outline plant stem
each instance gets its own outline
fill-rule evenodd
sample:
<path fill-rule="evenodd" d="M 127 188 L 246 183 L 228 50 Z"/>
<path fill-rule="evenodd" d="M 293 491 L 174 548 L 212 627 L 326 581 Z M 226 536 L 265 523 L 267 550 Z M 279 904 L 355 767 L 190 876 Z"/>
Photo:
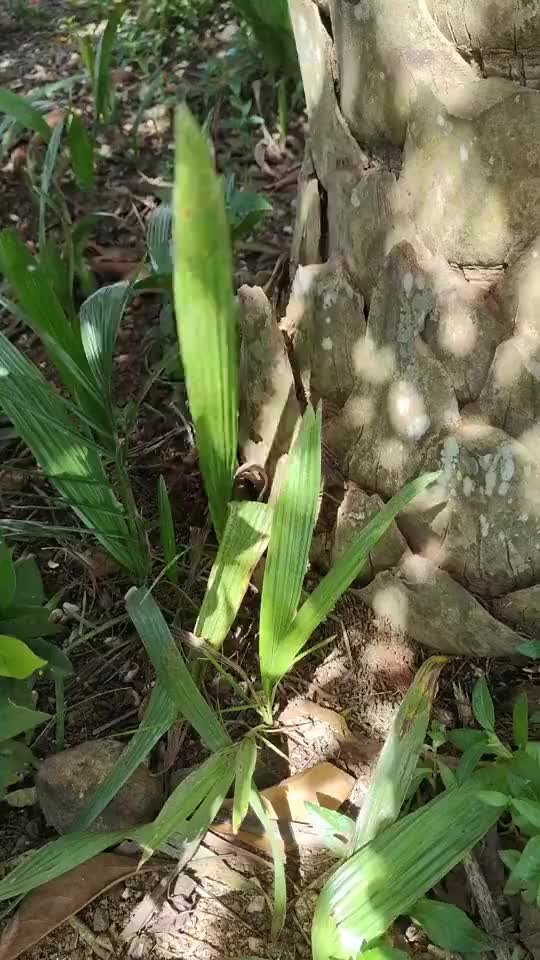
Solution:
<path fill-rule="evenodd" d="M 56 746 L 58 751 L 63 750 L 65 738 L 65 707 L 64 684 L 64 676 L 55 676 L 56 720 Z"/>

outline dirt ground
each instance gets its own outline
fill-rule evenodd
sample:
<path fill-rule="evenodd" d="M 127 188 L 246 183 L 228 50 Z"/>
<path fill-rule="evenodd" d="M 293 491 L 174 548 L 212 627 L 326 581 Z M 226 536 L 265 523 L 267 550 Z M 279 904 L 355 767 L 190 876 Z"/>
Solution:
<path fill-rule="evenodd" d="M 278 302 L 287 286 L 287 261 L 294 220 L 296 184 L 305 133 L 305 119 L 300 109 L 292 112 L 286 144 L 279 143 L 273 106 L 264 115 L 265 123 L 230 125 L 233 96 L 227 83 L 215 93 L 208 78 L 208 62 L 222 63 L 235 40 L 237 27 L 225 8 L 220 22 L 201 28 L 200 49 L 165 55 L 162 65 L 166 102 L 149 105 L 139 127 L 139 150 L 132 149 L 132 129 L 144 77 L 139 65 L 121 62 L 114 68 L 119 122 L 101 137 L 99 177 L 94 193 L 84 196 L 68 181 L 65 189 L 73 220 L 98 209 L 114 216 L 99 222 L 88 255 L 98 283 L 117 277 L 144 256 L 145 222 L 171 178 L 173 104 L 186 96 L 202 120 L 210 100 L 217 167 L 268 198 L 274 209 L 263 225 L 235 253 L 235 283 L 259 283 Z M 23 954 L 33 960 L 175 957 L 187 960 L 267 958 L 285 960 L 310 956 L 310 920 L 318 888 L 332 862 L 326 853 L 305 846 L 288 851 L 289 911 L 285 932 L 277 944 L 270 941 L 272 864 L 256 844 L 245 846 L 212 833 L 178 876 L 171 860 L 153 870 L 126 877 Z M 274 782 L 328 760 L 357 783 L 349 803 L 360 803 L 378 748 L 422 655 L 403 638 L 394 636 L 349 594 L 314 640 L 335 637 L 287 678 L 280 690 L 281 759 L 269 751 L 262 764 Z M 54 595 L 76 674 L 65 685 L 65 747 L 110 737 L 122 740 L 137 726 L 153 683 L 152 670 L 125 613 L 124 596 L 131 583 L 89 539 L 66 537 L 64 541 L 42 539 L 22 546 L 37 557 L 48 595 Z M 161 473 L 171 493 L 177 540 L 187 546 L 181 564 L 180 620 L 186 629 L 192 628 L 216 547 L 208 535 L 205 503 L 182 383 L 170 376 L 151 377 L 163 349 L 158 297 L 145 296 L 132 303 L 120 331 L 115 366 L 116 400 L 121 407 L 138 397 L 143 384 L 149 383 L 131 439 L 130 473 L 139 507 L 155 530 L 157 524 L 156 489 Z M 23 17 L 20 7 L 3 10 L 0 0 L 0 85 L 19 93 L 82 74 L 82 67 L 72 23 L 92 15 L 59 0 L 41 0 Z M 23 520 L 53 516 L 55 523 L 71 522 L 21 444 L 14 443 L 5 454 L 0 472 L 1 515 Z M 24 173 L 25 145 L 23 137 L 2 161 L 0 225 L 14 227 L 31 247 L 37 236 L 36 214 Z M 22 854 L 53 835 L 33 799 L 20 809 L 0 804 L 0 858 L 5 870 Z M 187 732 L 172 731 L 152 756 L 152 771 L 171 784 L 176 769 L 184 769 L 200 759 L 200 744 Z M 255 624 L 258 600 L 254 591 L 241 613 L 228 652 L 252 679 L 256 679 Z M 486 665 L 504 719 L 510 715 L 513 691 L 524 685 L 538 701 L 537 669 Z M 456 683 L 469 692 L 479 666 L 457 661 L 447 668 L 434 716 L 448 726 L 457 723 Z M 5 313 L 0 313 L 0 326 L 39 364 L 45 360 L 34 337 Z M 56 749 L 53 721 L 38 731 L 31 746 L 40 760 Z M 154 594 L 165 611 L 178 610 L 178 598 L 162 581 Z M 39 707 L 55 715 L 55 687 L 43 683 L 39 689 Z M 72 95 L 80 108 L 91 109 L 87 82 L 75 78 Z M 0 960 L 16 956 L 0 946 Z M 230 704 L 216 687 L 221 707 Z"/>

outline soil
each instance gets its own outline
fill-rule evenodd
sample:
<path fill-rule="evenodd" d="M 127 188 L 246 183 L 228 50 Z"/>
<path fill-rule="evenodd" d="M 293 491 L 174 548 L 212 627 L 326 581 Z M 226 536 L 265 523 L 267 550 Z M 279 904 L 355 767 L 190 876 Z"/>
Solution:
<path fill-rule="evenodd" d="M 310 919 L 318 888 L 331 861 L 319 851 L 298 851 L 288 857 L 289 908 L 286 930 L 278 943 L 271 943 L 271 871 L 268 858 L 211 835 L 178 880 L 169 866 L 165 887 L 159 874 L 145 873 L 125 879 L 25 953 L 34 960 L 175 957 L 191 960 L 251 957 L 291 960 L 310 956 Z M 394 712 L 419 664 L 420 652 L 371 615 L 350 592 L 313 641 L 335 637 L 289 675 L 279 689 L 278 716 L 285 759 L 263 752 L 262 765 L 273 782 L 327 759 L 358 780 L 350 803 L 358 802 Z M 18 547 L 36 555 L 49 597 L 53 595 L 64 628 L 63 641 L 76 670 L 65 686 L 65 747 L 105 737 L 125 738 L 136 728 L 154 682 L 153 672 L 126 615 L 123 597 L 131 583 L 87 536 L 32 540 Z M 166 613 L 176 612 L 185 630 L 192 628 L 216 547 L 208 531 L 206 507 L 181 378 L 154 374 L 163 349 L 159 298 L 149 295 L 132 302 L 119 333 L 115 365 L 116 403 L 124 409 L 145 391 L 130 439 L 130 473 L 137 502 L 152 530 L 157 531 L 156 487 L 161 474 L 171 494 L 177 542 L 187 545 L 180 566 L 180 594 L 160 581 L 154 595 Z M 101 137 L 98 181 L 94 192 L 84 196 L 66 176 L 63 185 L 73 221 L 98 208 L 114 217 L 98 221 L 90 259 L 98 285 L 110 279 L 111 262 L 131 264 L 144 256 L 145 223 L 171 176 L 173 105 L 186 94 L 202 120 L 208 95 L 208 60 L 224 61 L 238 29 L 224 10 L 221 21 L 200 30 L 207 57 L 188 49 L 161 63 L 168 98 L 165 110 L 148 109 L 139 129 L 139 150 L 133 151 L 131 130 L 144 77 L 139 65 L 121 63 L 115 71 L 119 121 Z M 270 199 L 274 210 L 253 236 L 236 250 L 235 282 L 264 284 L 277 303 L 287 285 L 287 262 L 294 218 L 296 183 L 306 125 L 301 110 L 291 117 L 287 142 L 280 144 L 273 105 L 264 116 L 273 141 L 269 144 L 258 124 L 230 128 L 232 105 L 223 91 L 213 105 L 213 138 L 218 169 Z M 20 93 L 83 73 L 70 17 L 91 23 L 91 13 L 58 0 L 41 0 L 24 15 L 0 11 L 0 84 Z M 74 523 L 19 443 L 5 451 L 0 477 L 0 506 L 4 517 Z M 37 233 L 36 211 L 24 170 L 29 147 L 23 136 L 3 160 L 0 226 L 13 227 L 33 249 Z M 4 867 L 52 835 L 35 804 L 16 809 L 1 803 L 0 858 Z M 185 769 L 200 760 L 200 743 L 188 733 L 173 730 L 154 752 L 151 768 L 173 781 L 175 768 Z M 257 663 L 255 644 L 258 596 L 251 592 L 226 651 L 256 683 Z M 473 662 L 455 661 L 444 677 L 435 710 L 435 718 L 452 727 L 458 720 L 455 696 L 456 682 L 469 692 L 480 667 Z M 514 687 L 533 688 L 537 670 L 506 665 L 489 676 L 508 725 Z M 41 367 L 47 361 L 35 337 L 5 313 L 0 313 L 0 326 Z M 53 721 L 38 731 L 31 745 L 39 761 L 59 747 Z M 150 893 L 156 900 L 144 924 L 126 940 L 120 935 Z M 92 102 L 87 82 L 78 79 L 72 91 L 77 106 L 89 116 Z M 39 685 L 39 707 L 54 716 L 56 708 L 54 685 Z M 230 695 L 214 683 L 210 690 L 222 707 L 231 705 Z M 231 722 L 232 734 L 246 718 Z M 338 730 L 344 722 L 348 732 L 345 740 Z"/>

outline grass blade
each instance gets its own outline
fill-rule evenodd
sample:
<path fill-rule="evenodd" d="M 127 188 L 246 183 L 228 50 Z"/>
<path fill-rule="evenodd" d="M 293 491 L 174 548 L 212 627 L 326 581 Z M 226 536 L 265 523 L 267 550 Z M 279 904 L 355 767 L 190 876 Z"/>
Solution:
<path fill-rule="evenodd" d="M 131 538 L 124 514 L 109 484 L 101 462 L 93 446 L 84 435 L 76 430 L 65 402 L 49 385 L 36 367 L 28 360 L 0 333 L 0 404 L 10 417 L 19 435 L 31 450 L 45 474 L 87 527 L 91 529 L 101 544 L 120 565 L 137 574 L 141 564 L 138 546 Z"/>
<path fill-rule="evenodd" d="M 93 72 L 96 120 L 105 119 L 108 112 L 111 88 L 111 72 L 112 50 L 117 30 L 125 10 L 123 4 L 118 4 L 109 18 L 104 31 L 98 43 Z"/>
<path fill-rule="evenodd" d="M 271 846 L 274 871 L 274 907 L 272 921 L 272 937 L 277 938 L 282 930 L 285 922 L 287 901 L 287 896 L 285 866 L 285 858 L 283 853 L 281 841 L 276 823 L 268 815 L 256 788 L 252 787 L 250 798 L 250 804 L 254 812 L 265 831 L 266 836 Z"/>
<path fill-rule="evenodd" d="M 505 780 L 505 772 L 494 765 L 471 778 L 468 784 L 448 791 L 379 834 L 336 870 L 321 892 L 315 913 L 312 931 L 313 960 L 348 960 L 359 952 L 364 943 L 382 936 L 397 916 L 407 914 L 412 905 L 452 869 L 489 830 L 501 815 L 501 808 L 490 807 L 477 797 L 480 788 L 496 786 Z"/>
<path fill-rule="evenodd" d="M 51 136 L 51 130 L 41 113 L 30 104 L 27 99 L 15 93 L 4 88 L 0 88 L 0 112 L 4 112 L 12 117 L 20 124 L 26 128 L 33 130 L 36 133 L 47 143 Z"/>
<path fill-rule="evenodd" d="M 425 739 L 433 701 L 436 694 L 438 677 L 448 658 L 433 655 L 420 667 L 396 714 L 389 733 L 377 762 L 372 782 L 357 819 L 351 849 L 356 851 L 397 819 L 408 792 Z"/>
<path fill-rule="evenodd" d="M 287 634 L 280 644 L 280 659 L 274 667 L 274 679 L 277 681 L 289 667 L 314 631 L 334 607 L 338 600 L 351 584 L 369 558 L 370 552 L 388 528 L 397 514 L 422 491 L 437 480 L 439 473 L 428 473 L 410 482 L 384 506 L 382 510 L 369 522 L 330 571 L 321 581 L 299 610 Z"/>
<path fill-rule="evenodd" d="M 268 543 L 272 521 L 272 508 L 267 504 L 247 501 L 229 503 L 228 518 L 223 537 L 209 578 L 205 595 L 196 623 L 194 633 L 205 640 L 217 649 L 221 647 L 238 612 L 242 600 L 248 587 L 251 576 Z"/>
<path fill-rule="evenodd" d="M 46 201 L 48 197 L 52 180 L 57 163 L 64 127 L 64 120 L 62 116 L 56 124 L 53 130 L 48 144 L 41 175 L 41 191 L 39 207 L 39 225 L 38 234 L 40 251 L 44 249 L 46 241 Z"/>
<path fill-rule="evenodd" d="M 232 827 L 233 833 L 237 833 L 248 811 L 252 784 L 252 780 L 257 758 L 257 747 L 254 737 L 247 736 L 242 741 L 236 757 L 235 782 L 232 817 Z"/>
<path fill-rule="evenodd" d="M 192 725 L 210 750 L 219 750 L 230 745 L 230 740 L 219 719 L 204 698 L 195 683 L 182 654 L 173 639 L 163 616 L 151 594 L 145 589 L 131 588 L 126 597 L 126 604 L 128 612 L 154 666 L 158 679 L 179 711 Z"/>
<path fill-rule="evenodd" d="M 177 550 L 174 526 L 170 501 L 164 477 L 161 475 L 159 479 L 158 488 L 158 501 L 160 532 L 160 538 L 165 564 L 166 574 L 170 581 L 175 583 L 177 579 Z"/>
<path fill-rule="evenodd" d="M 152 212 L 148 219 L 146 242 L 153 270 L 159 274 L 171 274 L 173 270 L 172 249 L 172 208 L 167 204 L 163 203 Z"/>
<path fill-rule="evenodd" d="M 178 717 L 178 710 L 160 683 L 158 682 L 153 690 L 141 723 L 137 730 L 107 778 L 102 782 L 74 821 L 71 829 L 75 832 L 86 831 L 145 759 L 158 741 L 169 729 Z"/>
<path fill-rule="evenodd" d="M 81 188 L 86 189 L 93 186 L 95 177 L 94 160 L 94 145 L 83 122 L 78 114 L 72 114 L 67 135 L 67 140 L 70 153 L 71 166 L 76 179 Z"/>
<path fill-rule="evenodd" d="M 238 353 L 236 311 L 233 299 L 231 246 L 222 186 L 213 169 L 205 139 L 198 125 L 187 108 L 183 107 L 177 113 L 175 182 L 174 191 L 174 295 L 179 339 L 191 413 L 194 422 L 201 467 L 212 519 L 218 538 L 222 536 L 227 521 L 226 508 L 230 498 L 237 451 L 237 420 L 238 398 L 237 373 Z"/>
<path fill-rule="evenodd" d="M 236 748 L 231 747 L 210 756 L 204 763 L 182 780 L 168 799 L 152 825 L 143 829 L 141 838 L 144 850 L 143 862 L 148 859 L 159 846 L 167 841 L 173 835 L 177 840 L 193 839 L 202 829 L 205 833 L 214 817 L 213 808 L 215 803 L 219 809 L 233 780 L 235 771 L 234 756 Z M 201 818 L 189 820 L 200 805 L 207 801 L 212 798 L 211 810 Z"/>
<path fill-rule="evenodd" d="M 0 901 L 20 896 L 41 885 L 60 876 L 111 846 L 125 839 L 136 831 L 130 830 L 82 834 L 69 834 L 53 841 L 29 855 L 24 857 L 14 869 L 0 881 Z"/>
<path fill-rule="evenodd" d="M 276 503 L 267 557 L 261 601 L 259 654 L 262 680 L 266 694 L 270 697 L 273 685 L 293 664 L 297 651 L 288 660 L 286 655 L 290 645 L 284 650 L 282 644 L 296 615 L 309 555 L 309 551 L 317 514 L 321 472 L 321 409 L 315 413 L 309 405 L 304 415 L 298 436 L 290 452 L 286 475 Z"/>

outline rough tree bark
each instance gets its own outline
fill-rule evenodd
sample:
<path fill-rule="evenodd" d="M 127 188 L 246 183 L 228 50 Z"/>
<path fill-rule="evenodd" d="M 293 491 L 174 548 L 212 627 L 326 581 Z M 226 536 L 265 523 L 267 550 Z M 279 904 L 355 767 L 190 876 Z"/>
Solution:
<path fill-rule="evenodd" d="M 441 482 L 395 527 L 372 562 L 364 595 L 378 613 L 385 613 L 425 645 L 457 652 L 497 654 L 511 651 L 524 631 L 540 635 L 540 48 L 540 4 L 534 0 L 289 0 L 310 121 L 310 132 L 300 182 L 293 252 L 293 285 L 287 314 L 281 321 L 297 383 L 314 403 L 323 398 L 326 449 L 334 468 L 327 470 L 323 536 L 318 539 L 317 560 L 324 565 L 375 510 L 408 480 L 426 469 L 442 469 Z M 243 350 L 244 380 L 250 383 L 250 414 L 242 429 L 252 441 L 270 451 L 268 407 L 274 405 L 273 423 L 280 423 L 280 448 L 271 450 L 274 463 L 295 416 L 294 392 L 282 373 L 286 355 L 267 312 L 268 366 L 264 396 L 256 397 L 256 371 Z M 244 310 L 244 332 L 253 328 L 253 311 Z M 257 338 L 261 350 L 261 306 L 259 302 Z M 331 513 L 337 490 L 342 504 Z"/>

